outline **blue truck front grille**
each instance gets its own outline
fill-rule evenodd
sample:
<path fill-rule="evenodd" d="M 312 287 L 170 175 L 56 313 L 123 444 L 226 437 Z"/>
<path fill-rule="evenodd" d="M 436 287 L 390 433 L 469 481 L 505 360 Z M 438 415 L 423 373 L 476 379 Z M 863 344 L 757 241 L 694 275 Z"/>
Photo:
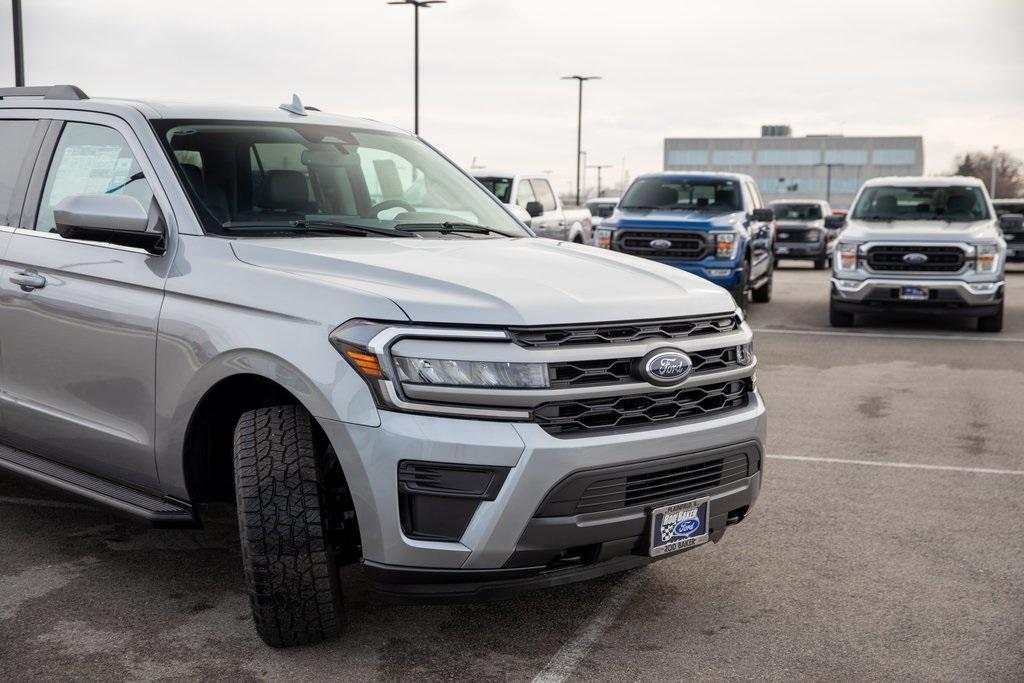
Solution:
<path fill-rule="evenodd" d="M 702 260 L 709 252 L 709 242 L 707 233 L 675 230 L 628 229 L 619 231 L 615 237 L 615 249 L 623 253 L 646 258 L 672 260 Z"/>

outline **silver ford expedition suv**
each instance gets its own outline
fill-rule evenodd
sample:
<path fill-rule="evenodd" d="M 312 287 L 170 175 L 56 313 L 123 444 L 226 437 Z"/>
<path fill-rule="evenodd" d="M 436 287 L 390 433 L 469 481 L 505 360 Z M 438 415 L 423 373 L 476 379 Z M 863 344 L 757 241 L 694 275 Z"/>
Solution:
<path fill-rule="evenodd" d="M 237 502 L 243 561 L 257 631 L 274 647 L 313 642 L 337 633 L 343 621 L 338 566 L 359 561 L 377 588 L 406 598 L 475 599 L 580 580 L 630 568 L 718 539 L 749 512 L 760 490 L 766 410 L 756 388 L 750 330 L 727 291 L 675 268 L 592 247 L 536 238 L 481 186 L 423 141 L 389 125 L 309 111 L 299 103 L 260 109 L 89 99 L 75 87 L 0 89 L 0 466 L 161 525 L 197 525 L 207 502 Z"/>
<path fill-rule="evenodd" d="M 854 202 L 852 211 L 836 245 L 831 289 L 830 320 L 833 327 L 853 326 L 856 314 L 913 312 L 977 318 L 980 331 L 995 332 L 1002 330 L 1004 285 L 1003 276 L 1006 248 L 987 191 L 979 179 L 962 177 L 876 178 L 865 183 Z"/>

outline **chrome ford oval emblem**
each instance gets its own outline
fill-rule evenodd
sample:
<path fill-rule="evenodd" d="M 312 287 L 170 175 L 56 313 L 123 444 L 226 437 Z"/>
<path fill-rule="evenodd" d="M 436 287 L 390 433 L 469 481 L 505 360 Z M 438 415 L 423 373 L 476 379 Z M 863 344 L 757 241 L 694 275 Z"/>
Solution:
<path fill-rule="evenodd" d="M 911 252 L 903 255 L 902 259 L 904 263 L 911 265 L 920 265 L 925 263 L 929 260 L 926 254 L 918 252 Z"/>
<path fill-rule="evenodd" d="M 672 247 L 672 242 L 667 239 L 659 239 L 650 240 L 649 245 L 650 247 L 656 249 L 668 249 Z"/>
<path fill-rule="evenodd" d="M 674 349 L 663 349 L 654 350 L 639 360 L 637 371 L 640 379 L 659 386 L 670 386 L 680 383 L 687 378 L 692 369 L 692 361 L 686 354 Z"/>

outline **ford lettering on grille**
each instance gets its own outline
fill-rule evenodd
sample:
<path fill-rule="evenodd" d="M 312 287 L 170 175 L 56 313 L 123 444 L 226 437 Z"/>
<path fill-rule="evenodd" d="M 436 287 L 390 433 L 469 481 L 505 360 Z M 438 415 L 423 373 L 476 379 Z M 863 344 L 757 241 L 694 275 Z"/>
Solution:
<path fill-rule="evenodd" d="M 683 382 L 693 369 L 692 361 L 685 353 L 672 349 L 656 349 L 641 359 L 638 368 L 638 374 L 641 379 L 655 385 L 664 386 L 670 386 Z"/>
<path fill-rule="evenodd" d="M 668 249 L 672 247 L 672 242 L 667 239 L 654 239 L 649 242 L 649 247 L 656 249 Z"/>

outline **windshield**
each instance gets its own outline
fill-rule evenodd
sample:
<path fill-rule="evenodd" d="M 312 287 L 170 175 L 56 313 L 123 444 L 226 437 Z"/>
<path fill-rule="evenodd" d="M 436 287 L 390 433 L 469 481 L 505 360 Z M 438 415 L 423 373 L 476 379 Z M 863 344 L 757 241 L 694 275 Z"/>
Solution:
<path fill-rule="evenodd" d="M 817 204 L 779 203 L 772 203 L 771 207 L 773 210 L 776 220 L 787 220 L 808 221 L 819 220 L 823 218 L 823 214 L 821 206 Z"/>
<path fill-rule="evenodd" d="M 650 177 L 636 180 L 621 199 L 620 208 L 628 209 L 694 210 L 720 212 L 734 212 L 742 210 L 742 202 L 738 180 L 712 178 L 702 179 L 682 179 Z"/>
<path fill-rule="evenodd" d="M 512 178 L 491 177 L 476 177 L 477 180 L 503 203 L 510 203 L 511 191 L 513 180 Z"/>
<path fill-rule="evenodd" d="M 504 209 L 447 160 L 412 135 L 336 126 L 215 121 L 155 121 L 153 122 L 177 166 L 178 171 L 207 232 L 219 234 L 287 235 L 316 226 L 322 232 L 334 224 L 356 229 L 336 234 L 376 235 L 403 234 L 401 226 L 480 226 L 491 231 L 447 229 L 428 233 L 433 238 L 457 233 L 460 237 L 531 236 Z"/>
<path fill-rule="evenodd" d="M 595 217 L 606 218 L 611 216 L 615 210 L 616 204 L 615 202 L 588 201 L 585 206 L 589 211 L 591 215 Z"/>
<path fill-rule="evenodd" d="M 890 186 L 874 186 L 864 189 L 853 212 L 853 218 L 865 220 L 939 220 L 963 222 L 981 220 L 989 217 L 984 194 L 979 187 L 966 186 L 912 187 Z"/>

